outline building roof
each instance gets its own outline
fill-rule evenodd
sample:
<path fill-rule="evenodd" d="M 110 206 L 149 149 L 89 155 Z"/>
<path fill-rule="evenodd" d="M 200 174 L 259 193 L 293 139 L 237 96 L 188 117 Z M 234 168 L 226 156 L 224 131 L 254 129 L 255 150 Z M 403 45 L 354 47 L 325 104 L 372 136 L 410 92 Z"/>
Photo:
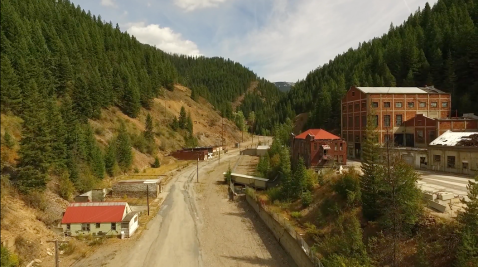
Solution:
<path fill-rule="evenodd" d="M 127 203 L 125 202 L 86 202 L 84 203 L 71 203 L 67 208 L 64 215 L 61 224 L 79 223 L 102 223 L 121 222 L 123 218 L 124 213 Z"/>
<path fill-rule="evenodd" d="M 322 129 L 310 129 L 300 134 L 295 137 L 297 139 L 305 139 L 310 133 L 310 135 L 314 135 L 314 140 L 336 140 L 341 138 L 328 132 Z"/>
<path fill-rule="evenodd" d="M 261 145 L 256 147 L 258 148 L 256 149 L 261 150 L 266 150 L 270 149 L 270 146 L 266 145 Z"/>
<path fill-rule="evenodd" d="M 157 178 L 159 179 L 147 179 L 129 180 L 122 180 L 117 182 L 117 184 L 155 184 L 153 183 L 159 184 L 161 182 L 162 178 Z"/>
<path fill-rule="evenodd" d="M 137 212 L 131 212 L 127 214 L 122 220 L 122 222 L 127 222 L 131 221 L 132 218 L 137 214 L 139 213 Z"/>
<path fill-rule="evenodd" d="M 235 173 L 231 173 L 232 176 L 240 177 L 245 178 L 257 180 L 262 181 L 268 182 L 266 181 L 270 180 L 265 178 L 259 177 L 257 177 L 243 174 Z M 226 172 L 223 172 L 223 175 L 226 175 Z"/>
<path fill-rule="evenodd" d="M 444 93 L 444 92 L 433 87 L 380 87 L 355 87 L 364 93 L 367 94 L 417 94 L 421 94 L 440 93 L 438 94 Z"/>
<path fill-rule="evenodd" d="M 449 130 L 448 130 L 433 141 L 428 145 L 433 146 L 455 146 L 461 141 L 471 140 L 470 136 L 478 134 L 478 132 L 453 132 Z"/>

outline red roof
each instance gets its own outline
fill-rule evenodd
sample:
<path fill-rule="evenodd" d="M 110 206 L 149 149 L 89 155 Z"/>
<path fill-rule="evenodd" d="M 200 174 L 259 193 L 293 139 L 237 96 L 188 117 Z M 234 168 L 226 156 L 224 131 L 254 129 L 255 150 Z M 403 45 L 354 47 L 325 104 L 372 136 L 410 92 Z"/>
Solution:
<path fill-rule="evenodd" d="M 117 222 L 121 222 L 123 218 L 124 213 L 126 206 L 126 202 L 92 202 L 88 203 L 71 203 L 68 208 L 67 208 L 62 220 L 61 224 L 78 223 L 100 223 Z"/>
<path fill-rule="evenodd" d="M 314 139 L 317 140 L 321 140 L 319 139 L 326 140 L 334 140 L 339 139 L 341 138 L 328 132 L 322 129 L 310 129 L 302 133 L 295 137 L 297 139 L 305 139 L 310 133 L 310 135 L 314 135 Z"/>

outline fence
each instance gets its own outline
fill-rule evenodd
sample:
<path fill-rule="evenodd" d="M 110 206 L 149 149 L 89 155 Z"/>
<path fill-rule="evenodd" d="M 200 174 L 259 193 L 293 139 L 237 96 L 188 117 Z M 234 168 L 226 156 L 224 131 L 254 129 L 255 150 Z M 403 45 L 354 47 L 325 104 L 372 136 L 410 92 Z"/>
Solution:
<path fill-rule="evenodd" d="M 324 267 L 320 260 L 302 237 L 297 233 L 292 225 L 283 217 L 273 212 L 260 200 L 253 194 L 246 194 L 246 198 L 250 199 L 250 200 L 255 202 L 260 210 L 264 211 L 280 225 L 283 229 L 287 231 L 289 235 L 293 238 L 307 256 L 313 266 L 318 267 Z M 297 261 L 295 257 L 292 254 L 291 256 Z M 291 254 L 290 250 L 288 254 Z M 270 227 L 273 232 L 274 230 Z"/>

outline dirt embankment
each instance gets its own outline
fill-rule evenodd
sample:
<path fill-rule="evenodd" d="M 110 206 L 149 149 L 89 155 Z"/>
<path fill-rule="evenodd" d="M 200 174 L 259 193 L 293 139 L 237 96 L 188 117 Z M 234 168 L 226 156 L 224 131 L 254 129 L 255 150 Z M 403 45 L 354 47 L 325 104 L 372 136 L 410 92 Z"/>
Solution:
<path fill-rule="evenodd" d="M 258 85 L 258 81 L 252 81 L 249 87 L 244 94 L 238 97 L 232 104 L 233 111 L 234 109 L 235 111 L 237 107 L 241 105 L 243 100 L 244 100 L 245 96 L 247 93 L 251 93 L 255 91 L 256 90 Z"/>

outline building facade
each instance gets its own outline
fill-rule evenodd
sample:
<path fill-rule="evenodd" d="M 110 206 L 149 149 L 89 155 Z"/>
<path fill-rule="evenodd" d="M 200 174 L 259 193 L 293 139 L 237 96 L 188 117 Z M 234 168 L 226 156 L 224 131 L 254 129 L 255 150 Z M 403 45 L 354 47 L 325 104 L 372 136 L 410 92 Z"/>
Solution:
<path fill-rule="evenodd" d="M 428 157 L 430 162 L 429 167 L 430 170 L 447 172 L 471 175 L 478 175 L 478 132 L 457 132 L 447 131 L 429 144 L 428 151 Z"/>
<path fill-rule="evenodd" d="M 420 121 L 414 118 L 419 115 L 429 119 L 440 119 L 449 118 L 451 110 L 451 96 L 433 87 L 358 87 L 352 86 L 348 91 L 341 101 L 341 136 L 347 143 L 348 150 L 347 151 L 348 156 L 360 158 L 362 152 L 361 145 L 364 140 L 365 134 L 367 116 L 372 112 L 373 119 L 377 127 L 378 137 L 378 143 L 383 144 L 389 141 L 393 141 L 398 146 L 408 146 L 415 147 L 416 143 L 426 147 L 427 141 L 427 136 L 437 136 L 436 127 L 435 125 L 435 134 L 431 129 L 431 122 L 424 119 Z"/>
<path fill-rule="evenodd" d="M 83 203 L 71 203 L 67 208 L 62 219 L 61 225 L 65 234 L 70 236 L 87 235 L 120 235 L 122 231 L 128 237 L 134 233 L 138 227 L 139 222 L 137 213 L 131 211 L 131 209 L 126 202 L 87 202 Z"/>
<path fill-rule="evenodd" d="M 307 168 L 316 167 L 324 167 L 328 165 L 332 165 L 334 163 L 345 165 L 347 160 L 347 143 L 339 137 L 328 132 L 322 129 L 310 129 L 296 136 L 292 134 L 291 137 L 291 155 L 292 163 L 296 164 L 301 156 L 302 157 Z"/>

